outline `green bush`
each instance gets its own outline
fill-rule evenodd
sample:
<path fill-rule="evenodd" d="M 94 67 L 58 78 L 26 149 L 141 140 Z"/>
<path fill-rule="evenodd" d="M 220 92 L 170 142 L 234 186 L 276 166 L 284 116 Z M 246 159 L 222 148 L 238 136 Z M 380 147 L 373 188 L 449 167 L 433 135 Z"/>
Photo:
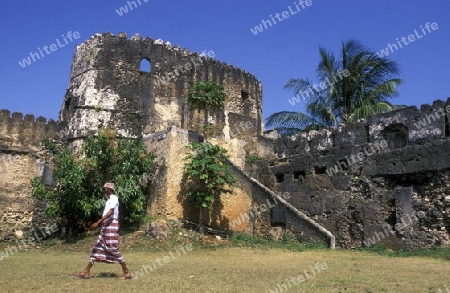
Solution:
<path fill-rule="evenodd" d="M 187 155 L 184 159 L 186 161 L 184 168 L 187 179 L 187 199 L 194 203 L 198 207 L 200 212 L 199 217 L 199 225 L 202 232 L 203 226 L 203 220 L 204 212 L 210 209 L 215 202 L 220 204 L 220 198 L 221 194 L 232 193 L 232 187 L 236 187 L 236 180 L 230 168 L 226 163 L 228 156 L 227 152 L 224 148 L 206 143 L 193 142 L 188 147 L 192 152 Z"/>
<path fill-rule="evenodd" d="M 40 200 L 49 200 L 45 213 L 52 217 L 57 217 L 71 226 L 79 229 L 84 227 L 101 216 L 105 202 L 102 192 L 102 187 L 105 182 L 110 181 L 116 183 L 116 193 L 119 198 L 121 223 L 129 225 L 138 223 L 145 214 L 149 186 L 144 186 L 139 184 L 141 178 L 147 174 L 155 172 L 156 166 L 154 160 L 156 156 L 147 153 L 145 144 L 140 139 L 131 139 L 120 137 L 114 130 L 101 130 L 98 135 L 87 136 L 80 152 L 75 153 L 66 145 L 59 145 L 49 140 L 44 141 L 48 161 L 53 163 L 54 168 L 53 175 L 54 186 L 49 188 L 44 185 L 39 177 L 32 180 L 32 196 Z"/>
<path fill-rule="evenodd" d="M 245 157 L 245 161 L 250 164 L 251 164 L 258 161 L 263 160 L 265 159 L 256 154 L 247 154 Z"/>
<path fill-rule="evenodd" d="M 236 185 L 236 180 L 232 172 L 226 162 L 228 158 L 227 151 L 219 146 L 212 145 L 208 143 L 202 143 L 194 142 L 187 147 L 193 152 L 189 154 L 184 158 L 186 162 L 184 167 L 190 184 L 187 193 L 187 197 L 193 200 L 199 207 L 210 209 L 214 201 L 220 201 L 220 195 L 226 193 L 232 193 L 231 187 Z"/>
<path fill-rule="evenodd" d="M 214 110 L 221 109 L 225 106 L 226 94 L 223 92 L 224 88 L 223 86 L 214 81 L 208 82 L 204 81 L 200 81 L 195 84 L 189 89 L 188 93 L 187 102 L 191 105 L 192 109 L 198 109 L 202 110 L 209 109 Z"/>

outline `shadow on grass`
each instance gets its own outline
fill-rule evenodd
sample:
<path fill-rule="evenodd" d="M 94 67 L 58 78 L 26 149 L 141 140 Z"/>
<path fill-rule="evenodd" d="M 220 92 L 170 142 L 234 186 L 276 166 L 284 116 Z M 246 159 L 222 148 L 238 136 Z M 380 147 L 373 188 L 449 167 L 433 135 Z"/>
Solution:
<path fill-rule="evenodd" d="M 118 275 L 115 273 L 103 272 L 101 272 L 97 274 L 94 276 L 97 278 L 118 278 Z"/>

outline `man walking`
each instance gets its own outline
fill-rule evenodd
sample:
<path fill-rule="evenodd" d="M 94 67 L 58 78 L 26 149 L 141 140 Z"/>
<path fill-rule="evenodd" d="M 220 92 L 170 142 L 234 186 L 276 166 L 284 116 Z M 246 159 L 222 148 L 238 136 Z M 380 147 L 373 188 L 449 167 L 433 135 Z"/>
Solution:
<path fill-rule="evenodd" d="M 119 214 L 119 205 L 118 198 L 115 194 L 115 187 L 114 183 L 106 182 L 103 187 L 103 192 L 107 198 L 107 201 L 101 219 L 91 225 L 90 228 L 93 229 L 97 228 L 101 224 L 102 226 L 97 241 L 91 252 L 90 259 L 88 264 L 84 271 L 74 274 L 74 276 L 87 279 L 89 278 L 90 271 L 95 261 L 109 263 L 119 263 L 122 267 L 123 275 L 118 278 L 123 279 L 131 279 L 131 274 L 126 265 L 121 252 L 119 250 L 119 224 L 118 220 Z"/>

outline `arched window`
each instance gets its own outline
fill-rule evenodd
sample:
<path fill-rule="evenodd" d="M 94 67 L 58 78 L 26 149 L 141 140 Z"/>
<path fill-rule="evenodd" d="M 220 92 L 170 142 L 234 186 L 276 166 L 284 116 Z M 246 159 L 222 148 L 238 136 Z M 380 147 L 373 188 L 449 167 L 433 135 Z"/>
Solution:
<path fill-rule="evenodd" d="M 144 58 L 143 58 L 140 63 L 140 71 L 145 72 L 150 72 L 151 70 L 151 64 L 149 60 Z"/>
<path fill-rule="evenodd" d="M 241 97 L 243 101 L 246 101 L 249 97 L 249 93 L 246 91 L 242 90 L 241 93 Z"/>
<path fill-rule="evenodd" d="M 389 149 L 396 149 L 404 147 L 408 145 L 408 130 L 404 125 L 400 124 L 393 124 L 388 126 L 380 132 L 383 137 L 388 143 Z"/>

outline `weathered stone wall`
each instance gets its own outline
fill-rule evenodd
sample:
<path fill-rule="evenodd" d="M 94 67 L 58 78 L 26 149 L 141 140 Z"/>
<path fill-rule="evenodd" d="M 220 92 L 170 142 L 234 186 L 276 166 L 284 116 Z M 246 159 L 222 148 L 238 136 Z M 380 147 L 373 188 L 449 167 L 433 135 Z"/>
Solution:
<path fill-rule="evenodd" d="M 154 174 L 148 174 L 153 184 L 148 207 L 149 214 L 171 218 L 181 218 L 197 221 L 199 212 L 184 201 L 186 182 L 182 171 L 188 143 L 204 139 L 198 135 L 207 120 L 216 127 L 206 140 L 228 150 L 231 156 L 230 165 L 238 178 L 239 186 L 232 195 L 223 195 L 221 206 L 215 206 L 209 216 L 209 224 L 221 228 L 248 232 L 259 236 L 278 239 L 289 233 L 301 240 L 327 241 L 316 229 L 298 218 L 295 213 L 275 201 L 266 190 L 248 178 L 243 169 L 273 191 L 288 196 L 289 203 L 334 234 L 337 246 L 345 248 L 380 245 L 411 250 L 419 247 L 450 246 L 450 170 L 449 123 L 450 101 L 435 101 L 432 106 L 411 107 L 372 117 L 366 120 L 331 129 L 311 132 L 280 139 L 274 132 L 262 136 L 262 85 L 254 76 L 240 69 L 159 40 L 143 39 L 137 34 L 130 39 L 123 33 L 115 36 L 106 33 L 96 35 L 78 46 L 74 56 L 69 84 L 61 110 L 60 123 L 17 113 L 0 110 L 0 237 L 9 238 L 30 226 L 46 226 L 42 213 L 45 203 L 38 203 L 30 198 L 30 179 L 43 172 L 43 160 L 40 155 L 42 139 L 62 136 L 70 138 L 76 147 L 87 134 L 106 127 L 117 129 L 123 136 L 143 138 L 149 149 L 157 154 L 159 162 L 165 166 Z M 227 100 L 224 111 L 192 111 L 186 102 L 188 89 L 199 80 L 216 81 L 225 86 Z M 262 165 L 246 166 L 246 154 L 258 155 L 273 160 Z M 150 72 L 140 71 L 140 63 L 149 61 Z"/>
<path fill-rule="evenodd" d="M 335 234 L 337 245 L 345 248 L 362 246 L 383 245 L 394 248 L 413 249 L 420 247 L 433 247 L 443 245 L 450 245 L 450 187 L 448 175 L 450 171 L 450 137 L 448 121 L 450 110 L 450 98 L 447 102 L 435 101 L 432 106 L 423 105 L 419 111 L 415 106 L 372 117 L 364 121 L 318 132 L 313 131 L 295 136 L 280 139 L 273 143 L 274 150 L 278 158 L 269 168 L 269 172 L 260 176 L 263 183 L 275 192 L 288 192 L 292 195 L 289 202 Z M 317 238 L 314 231 L 308 233 L 297 220 L 287 219 L 286 229 L 296 234 L 298 238 Z"/>
<path fill-rule="evenodd" d="M 37 202 L 30 196 L 31 188 L 30 180 L 35 177 L 43 174 L 45 163 L 41 153 L 42 149 L 42 140 L 45 138 L 57 138 L 63 126 L 52 120 L 48 121 L 42 117 L 35 118 L 33 115 L 26 115 L 16 112 L 12 114 L 7 110 L 0 110 L 0 203 L 0 240 L 13 238 L 24 231 L 30 230 L 33 227 L 42 227 L 46 225 L 46 220 L 42 213 L 42 209 L 36 209 Z"/>
<path fill-rule="evenodd" d="M 291 137 L 287 137 L 277 140 L 275 147 L 275 152 L 279 158 L 288 158 L 310 156 L 316 156 L 326 155 L 330 153 L 338 155 L 341 150 L 344 155 L 354 154 L 359 151 L 355 148 L 370 143 L 380 142 L 382 140 L 388 141 L 390 149 L 396 149 L 412 145 L 418 145 L 429 142 L 432 140 L 444 138 L 450 136 L 448 120 L 450 109 L 450 99 L 446 102 L 439 100 L 435 101 L 432 106 L 425 104 L 421 106 L 420 110 L 414 106 L 397 110 L 383 114 L 375 115 L 361 122 L 350 123 L 333 129 L 327 129 L 320 131 L 312 131 Z M 328 166 L 332 166 L 330 161 Z M 345 155 L 341 158 L 345 159 Z"/>
<path fill-rule="evenodd" d="M 214 122 L 215 130 L 210 139 L 213 143 L 217 143 L 227 148 L 235 162 L 242 166 L 245 154 L 256 147 L 256 139 L 262 130 L 262 84 L 252 75 L 238 68 L 225 64 L 206 56 L 199 55 L 158 40 L 154 41 L 150 38 L 143 39 L 137 34 L 129 40 L 124 32 L 115 37 L 109 33 L 95 35 L 89 40 L 77 47 L 72 66 L 70 82 L 61 113 L 61 121 L 68 121 L 72 137 L 82 137 L 85 133 L 96 130 L 100 127 L 112 127 L 118 129 L 120 133 L 126 136 L 142 137 L 143 135 L 162 131 L 172 126 L 199 132 L 209 115 Z M 208 113 L 189 110 L 186 100 L 189 88 L 199 80 L 216 81 L 224 85 L 227 99 L 224 111 L 212 111 Z M 149 61 L 151 65 L 150 72 L 140 71 L 140 63 Z"/>
<path fill-rule="evenodd" d="M 156 174 L 154 182 L 156 187 L 152 192 L 148 212 L 152 215 L 178 219 L 183 219 L 198 222 L 199 216 L 199 210 L 190 203 L 186 201 L 186 190 L 187 182 L 183 172 L 185 161 L 182 159 L 187 155 L 189 151 L 186 147 L 190 142 L 197 142 L 201 138 L 196 132 L 185 130 L 174 126 L 166 130 L 153 134 L 147 135 L 143 138 L 148 147 L 149 151 L 154 152 L 160 158 L 164 158 L 165 167 L 163 172 Z M 234 188 L 233 194 L 228 194 L 222 195 L 220 205 L 214 206 L 206 217 L 206 224 L 223 229 L 231 229 L 241 231 L 246 231 L 248 227 L 248 221 L 242 221 L 241 224 L 230 227 L 230 221 L 239 218 L 241 214 L 246 214 L 248 208 L 251 206 L 253 191 L 244 185 L 242 181 L 238 188 Z"/>
<path fill-rule="evenodd" d="M 40 155 L 42 139 L 62 136 L 69 139 L 75 147 L 79 146 L 88 133 L 94 133 L 100 128 L 110 127 L 127 137 L 144 137 L 151 151 L 156 151 L 160 162 L 167 165 L 159 170 L 152 180 L 157 182 L 152 191 L 148 210 L 151 214 L 169 217 L 184 217 L 194 219 L 195 212 L 180 203 L 180 188 L 182 172 L 182 156 L 185 152 L 187 130 L 200 131 L 210 115 L 215 129 L 207 139 L 228 149 L 233 161 L 243 167 L 245 155 L 258 146 L 256 142 L 258 135 L 262 133 L 262 84 L 252 75 L 240 69 L 188 50 L 149 38 L 143 39 L 138 34 L 129 40 L 124 32 L 116 36 L 106 33 L 96 35 L 77 47 L 72 64 L 70 80 L 60 114 L 60 124 L 53 121 L 46 122 L 45 118 L 40 117 L 36 120 L 29 114 L 24 119 L 20 113 L 14 113 L 11 119 L 9 112 L 5 110 L 0 113 L 0 156 L 13 154 L 14 164 L 7 160 L 10 172 L 0 180 L 0 197 L 3 202 L 1 213 L 8 211 L 3 218 L 8 227 L 16 226 L 12 221 L 22 224 L 41 217 L 43 207 L 36 208 L 36 202 L 30 198 L 30 179 L 43 173 L 43 161 Z M 186 102 L 188 89 L 199 80 L 216 81 L 224 85 L 227 98 L 225 109 L 221 111 L 191 111 Z M 211 216 L 211 224 L 228 229 L 227 219 L 250 205 L 250 194 L 237 190 L 237 196 L 223 198 L 224 211 L 215 210 Z M 140 62 L 150 61 L 151 67 L 150 72 L 140 71 Z M 158 138 L 160 134 L 170 135 L 167 140 Z M 206 51 L 209 57 L 213 51 Z M 7 229 L 9 234 L 13 229 Z"/>

